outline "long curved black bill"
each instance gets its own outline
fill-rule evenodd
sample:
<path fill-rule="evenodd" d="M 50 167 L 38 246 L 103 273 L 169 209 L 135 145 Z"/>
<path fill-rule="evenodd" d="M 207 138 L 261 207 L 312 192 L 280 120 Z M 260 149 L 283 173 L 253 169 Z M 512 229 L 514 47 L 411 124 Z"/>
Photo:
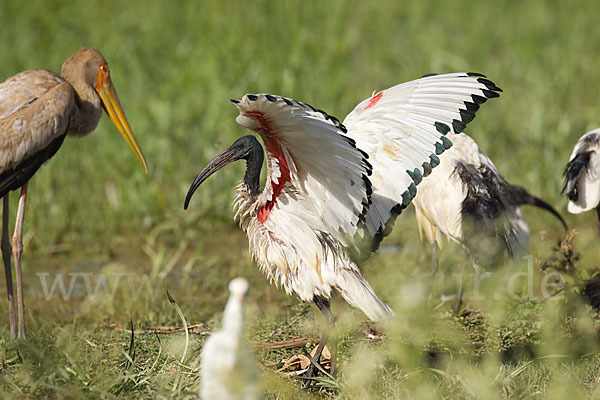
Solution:
<path fill-rule="evenodd" d="M 529 204 L 546 210 L 551 213 L 558 219 L 559 219 L 565 230 L 569 229 L 566 223 L 562 217 L 554 208 L 544 201 L 534 196 L 532 196 L 533 198 L 533 202 Z"/>
<path fill-rule="evenodd" d="M 514 204 L 519 206 L 522 205 L 530 205 L 538 207 L 543 209 L 553 214 L 560 221 L 566 231 L 568 227 L 566 223 L 562 217 L 554 208 L 544 201 L 537 197 L 532 195 L 523 188 L 523 187 L 515 185 L 509 185 L 509 193 Z"/>
<path fill-rule="evenodd" d="M 232 162 L 237 160 L 236 159 L 233 153 L 229 148 L 222 153 L 217 156 L 207 165 L 204 168 L 196 177 L 191 186 L 186 196 L 184 204 L 184 209 L 187 210 L 190 201 L 194 193 L 201 184 L 209 177 L 217 171 Z"/>

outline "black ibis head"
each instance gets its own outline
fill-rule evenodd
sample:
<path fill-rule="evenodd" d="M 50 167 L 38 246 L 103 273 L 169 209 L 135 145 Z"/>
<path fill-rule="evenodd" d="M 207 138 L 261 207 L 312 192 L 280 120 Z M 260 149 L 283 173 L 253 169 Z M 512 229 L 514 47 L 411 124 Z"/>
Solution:
<path fill-rule="evenodd" d="M 552 214 L 560 221 L 566 231 L 568 227 L 566 223 L 560 214 L 550 205 L 544 201 L 537 197 L 532 195 L 524 188 L 520 186 L 514 185 L 510 185 L 510 197 L 513 202 L 518 205 L 526 204 L 530 205 L 546 210 Z"/>
<path fill-rule="evenodd" d="M 225 166 L 235 161 L 243 159 L 246 160 L 246 171 L 244 181 L 248 186 L 253 195 L 260 193 L 260 172 L 264 158 L 264 153 L 262 147 L 256 138 L 251 135 L 247 135 L 238 139 L 226 150 L 217 156 L 197 175 L 190 188 L 187 194 L 184 205 L 184 209 L 187 209 L 192 196 L 199 186 L 211 175 Z"/>

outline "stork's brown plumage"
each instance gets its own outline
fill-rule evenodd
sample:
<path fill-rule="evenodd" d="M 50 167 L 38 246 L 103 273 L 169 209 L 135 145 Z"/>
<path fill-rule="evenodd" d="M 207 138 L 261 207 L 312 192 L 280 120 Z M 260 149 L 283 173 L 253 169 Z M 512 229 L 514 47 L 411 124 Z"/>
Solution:
<path fill-rule="evenodd" d="M 147 173 L 148 167 L 142 152 L 132 132 L 111 80 L 108 64 L 102 55 L 94 48 L 83 48 L 67 58 L 62 67 L 62 76 L 47 70 L 33 70 L 21 72 L 0 84 L 0 194 L 4 199 L 3 216 L 2 249 L 7 285 L 11 338 L 16 336 L 10 255 L 11 247 L 8 237 L 8 196 L 10 191 L 22 188 L 15 230 L 12 240 L 12 253 L 15 258 L 17 289 L 18 337 L 25 338 L 25 332 L 21 270 L 20 261 L 22 250 L 22 228 L 28 181 L 42 165 L 58 151 L 66 136 L 84 136 L 95 130 L 104 109 L 117 127 Z"/>

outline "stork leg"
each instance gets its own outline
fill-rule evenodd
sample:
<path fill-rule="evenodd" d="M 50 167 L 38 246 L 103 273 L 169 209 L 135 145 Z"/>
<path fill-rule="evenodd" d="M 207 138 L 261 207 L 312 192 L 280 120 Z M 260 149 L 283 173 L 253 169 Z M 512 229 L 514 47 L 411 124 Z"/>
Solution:
<path fill-rule="evenodd" d="M 14 234 L 12 240 L 12 250 L 15 261 L 16 280 L 17 288 L 17 303 L 18 325 L 18 338 L 26 338 L 25 322 L 24 317 L 24 310 L 23 289 L 21 263 L 21 257 L 23 250 L 22 236 L 23 230 L 23 225 L 25 208 L 28 183 L 25 183 L 22 188 L 18 206 L 17 215 Z"/>
<path fill-rule="evenodd" d="M 335 318 L 331 312 L 330 307 L 330 300 L 324 300 L 318 296 L 314 296 L 313 301 L 321 311 L 327 318 L 331 326 L 322 336 L 315 352 L 314 359 L 318 364 L 324 348 L 329 338 L 329 334 L 335 323 Z M 331 347 L 330 375 L 335 376 L 335 368 L 336 346 L 334 342 Z M 317 371 L 317 367 L 311 363 L 310 367 L 306 374 L 308 378 L 315 376 Z"/>
<path fill-rule="evenodd" d="M 4 263 L 8 302 L 10 333 L 11 339 L 16 339 L 16 325 L 14 309 L 14 298 L 12 278 L 11 253 L 11 247 L 8 230 L 9 230 L 9 194 L 6 194 L 3 198 L 3 214 L 2 233 L 2 237 L 0 246 Z"/>

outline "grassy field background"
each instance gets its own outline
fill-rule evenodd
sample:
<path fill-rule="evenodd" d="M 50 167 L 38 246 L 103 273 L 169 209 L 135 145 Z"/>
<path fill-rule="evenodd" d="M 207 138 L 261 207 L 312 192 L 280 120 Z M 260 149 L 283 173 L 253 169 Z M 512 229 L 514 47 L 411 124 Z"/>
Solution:
<path fill-rule="evenodd" d="M 127 360 L 130 318 L 137 329 L 182 325 L 165 292 L 168 287 L 189 321 L 205 331 L 218 325 L 229 279 L 242 275 L 251 282 L 247 334 L 260 360 L 268 399 L 325 398 L 364 399 L 513 398 L 598 398 L 600 376 L 597 320 L 570 285 L 561 296 L 544 302 L 540 284 L 546 275 L 541 267 L 559 253 L 552 250 L 563 234 L 558 223 L 540 210 L 524 210 L 532 231 L 531 257 L 496 269 L 477 288 L 472 281 L 480 278 L 467 266 L 465 308 L 455 317 L 443 294 L 452 294 L 456 285 L 453 273 L 466 262 L 458 246 L 448 245 L 441 252 L 442 271 L 429 304 L 423 295 L 429 263 L 429 246 L 419 241 L 412 208 L 403 213 L 381 251 L 364 266 L 365 273 L 377 292 L 394 308 L 398 317 L 380 329 L 386 340 L 368 340 L 364 315 L 337 300 L 333 308 L 339 319 L 336 334 L 340 343 L 340 375 L 337 383 L 303 392 L 298 382 L 275 374 L 268 364 L 301 351 L 268 351 L 263 344 L 294 337 L 318 337 L 323 321 L 317 310 L 270 286 L 250 260 L 245 237 L 231 217 L 232 188 L 243 175 L 243 164 L 228 167 L 200 188 L 189 211 L 183 212 L 183 198 L 194 176 L 211 158 L 247 132 L 233 121 L 238 112 L 228 101 L 246 93 L 267 92 L 303 100 L 341 118 L 374 91 L 433 72 L 473 71 L 484 73 L 505 90 L 500 99 L 484 105 L 468 130 L 509 182 L 525 186 L 560 210 L 576 233 L 572 250 L 582 256 L 562 274 L 574 286 L 597 270 L 598 241 L 594 214 L 566 215 L 566 201 L 560 195 L 562 171 L 577 138 L 600 124 L 598 109 L 600 50 L 600 3 L 593 1 L 567 2 L 349 1 L 107 1 L 5 0 L 0 8 L 0 80 L 26 69 L 46 68 L 58 71 L 65 58 L 81 47 L 94 46 L 106 56 L 124 109 L 148 160 L 151 172 L 146 176 L 108 118 L 103 118 L 96 132 L 81 140 L 67 140 L 57 155 L 31 180 L 26 218 L 24 264 L 28 341 L 9 341 L 6 300 L 0 301 L 0 388 L 4 397 L 55 398 L 193 398 L 198 391 L 197 362 L 205 335 L 194 334 L 184 363 L 180 363 L 183 334 L 137 333 L 133 366 Z M 57 292 L 47 301 L 42 282 L 52 283 L 56 275 L 75 280 L 73 295 L 67 301 Z M 90 296 L 84 282 L 87 275 L 93 287 L 104 276 L 114 295 Z M 525 275 L 530 273 L 533 291 L 529 294 Z M 5 285 L 0 284 L 0 296 L 5 299 Z"/>

